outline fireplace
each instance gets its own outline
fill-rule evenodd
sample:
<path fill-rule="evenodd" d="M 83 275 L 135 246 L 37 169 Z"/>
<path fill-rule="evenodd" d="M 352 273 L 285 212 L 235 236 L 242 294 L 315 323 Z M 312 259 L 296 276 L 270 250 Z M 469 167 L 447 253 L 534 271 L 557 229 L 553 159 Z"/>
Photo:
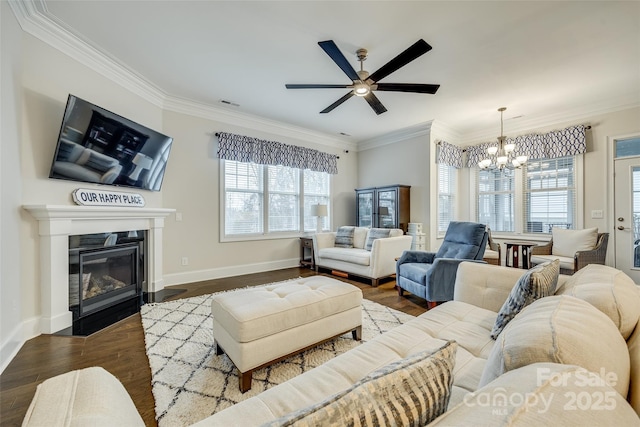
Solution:
<path fill-rule="evenodd" d="M 162 233 L 165 217 L 176 211 L 172 209 L 132 207 L 67 206 L 49 205 L 28 205 L 23 207 L 37 220 L 37 233 L 39 237 L 39 272 L 40 276 L 41 316 L 40 329 L 42 333 L 55 333 L 72 327 L 74 314 L 70 307 L 69 275 L 74 273 L 70 266 L 70 236 L 104 233 L 116 234 L 129 237 L 129 230 L 144 231 L 145 242 L 143 254 L 146 268 L 139 269 L 139 280 L 143 287 L 143 292 L 154 294 L 164 289 L 162 270 Z M 134 298 L 128 301 L 138 302 Z M 94 308 L 92 300 L 90 309 Z M 80 275 L 78 281 L 80 287 Z"/>
<path fill-rule="evenodd" d="M 73 334 L 84 335 L 89 334 L 124 317 L 137 311 L 142 303 L 145 262 L 145 230 L 133 230 L 128 232 L 112 233 L 101 233 L 73 236 L 69 236 L 69 308 L 73 315 Z M 122 311 L 121 304 L 127 302 L 131 310 Z"/>

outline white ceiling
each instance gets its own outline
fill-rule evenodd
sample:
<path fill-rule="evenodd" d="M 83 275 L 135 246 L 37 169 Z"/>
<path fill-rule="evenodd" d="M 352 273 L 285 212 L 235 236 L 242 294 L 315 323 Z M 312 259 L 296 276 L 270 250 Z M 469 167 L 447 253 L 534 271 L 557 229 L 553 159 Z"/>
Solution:
<path fill-rule="evenodd" d="M 534 124 L 542 124 L 640 105 L 640 2 L 586 1 L 440 1 L 292 1 L 74 1 L 46 0 L 46 15 L 170 96 L 274 120 L 333 135 L 345 132 L 352 142 L 364 141 L 436 119 L 467 140 L 473 139 L 482 129 L 499 134 L 499 107 L 505 106 L 505 133 Z M 434 83 L 442 85 L 436 95 L 382 92 L 375 93 L 389 111 L 377 117 L 365 100 L 353 97 L 327 115 L 318 113 L 346 93 L 347 89 L 287 90 L 284 83 L 351 83 L 316 42 L 333 39 L 356 70 L 360 69 L 354 52 L 362 46 L 370 51 L 364 68 L 372 72 L 422 37 L 433 49 L 380 82 Z M 238 107 L 221 106 L 220 99 L 238 103 Z"/>

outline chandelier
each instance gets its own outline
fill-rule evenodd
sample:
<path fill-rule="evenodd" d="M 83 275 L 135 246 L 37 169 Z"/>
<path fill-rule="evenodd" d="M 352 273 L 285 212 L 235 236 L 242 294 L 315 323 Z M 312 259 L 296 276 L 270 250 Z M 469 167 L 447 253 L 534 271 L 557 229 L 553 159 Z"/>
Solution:
<path fill-rule="evenodd" d="M 492 169 L 504 170 L 505 168 L 510 169 L 514 169 L 519 168 L 526 163 L 528 157 L 523 155 L 517 156 L 514 154 L 515 144 L 511 143 L 505 144 L 506 137 L 503 134 L 503 113 L 506 109 L 506 107 L 502 107 L 498 109 L 501 115 L 501 124 L 500 137 L 498 137 L 498 146 L 492 146 L 487 149 L 487 157 L 479 162 L 478 165 L 481 169 Z"/>

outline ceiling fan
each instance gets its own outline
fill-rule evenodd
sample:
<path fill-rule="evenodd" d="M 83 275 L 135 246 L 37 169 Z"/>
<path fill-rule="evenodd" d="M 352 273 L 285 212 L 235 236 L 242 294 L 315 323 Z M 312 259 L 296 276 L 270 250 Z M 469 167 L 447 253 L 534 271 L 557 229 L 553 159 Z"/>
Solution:
<path fill-rule="evenodd" d="M 286 84 L 286 89 L 296 89 L 341 88 L 352 89 L 351 91 L 323 110 L 319 113 L 328 113 L 353 96 L 359 96 L 364 98 L 378 115 L 388 111 L 373 92 L 378 91 L 412 92 L 419 93 L 435 94 L 440 85 L 434 84 L 390 83 L 377 83 L 382 79 L 429 51 L 433 48 L 422 39 L 420 39 L 375 72 L 371 74 L 363 69 L 363 62 L 367 57 L 367 49 L 358 49 L 356 54 L 360 63 L 360 71 L 356 72 L 334 42 L 330 40 L 318 42 L 320 46 L 351 80 L 352 84 L 343 85 L 337 84 Z"/>

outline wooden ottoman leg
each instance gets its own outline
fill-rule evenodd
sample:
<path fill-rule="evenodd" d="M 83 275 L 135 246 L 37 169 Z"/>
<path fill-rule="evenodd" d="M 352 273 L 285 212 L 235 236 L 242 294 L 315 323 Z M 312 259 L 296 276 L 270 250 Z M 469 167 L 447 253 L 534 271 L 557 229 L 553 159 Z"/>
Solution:
<path fill-rule="evenodd" d="M 352 335 L 354 340 L 359 341 L 362 339 L 362 326 L 358 326 L 357 328 L 352 331 Z"/>
<path fill-rule="evenodd" d="M 242 372 L 238 371 L 239 387 L 240 390 L 243 394 L 251 389 L 252 375 L 252 370 L 250 370 L 246 372 Z"/>

